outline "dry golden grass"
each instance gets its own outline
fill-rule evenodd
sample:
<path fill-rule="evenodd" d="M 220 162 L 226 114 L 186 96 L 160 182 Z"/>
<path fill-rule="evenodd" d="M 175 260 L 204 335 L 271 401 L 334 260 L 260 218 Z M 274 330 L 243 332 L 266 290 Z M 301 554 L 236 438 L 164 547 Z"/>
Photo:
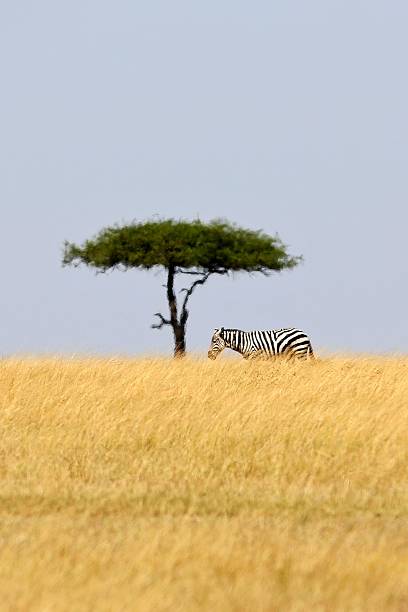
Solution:
<path fill-rule="evenodd" d="M 0 610 L 5 611 L 147 611 L 408 610 L 408 359 L 333 358 L 312 364 L 248 363 L 243 361 L 157 360 L 0 360 L 1 443 L 0 448 Z"/>

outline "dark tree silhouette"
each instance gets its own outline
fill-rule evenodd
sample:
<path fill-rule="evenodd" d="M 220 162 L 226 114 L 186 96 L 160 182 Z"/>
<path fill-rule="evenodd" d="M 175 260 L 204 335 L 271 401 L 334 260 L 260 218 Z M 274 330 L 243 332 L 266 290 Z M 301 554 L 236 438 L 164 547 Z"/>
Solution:
<path fill-rule="evenodd" d="M 151 327 L 158 329 L 170 325 L 173 331 L 175 344 L 174 353 L 175 357 L 184 356 L 186 348 L 186 326 L 189 315 L 188 304 L 193 291 L 213 274 L 226 275 L 232 272 L 259 272 L 266 275 L 274 271 L 279 271 L 296 266 L 301 258 L 288 255 L 286 248 L 277 236 L 272 237 L 260 231 L 243 229 L 223 220 L 215 220 L 209 223 L 204 223 L 198 220 L 190 222 L 169 219 L 104 228 L 93 240 L 87 240 L 81 247 L 66 241 L 64 246 L 63 265 L 76 265 L 83 263 L 102 272 L 117 268 L 125 270 L 130 268 L 149 269 L 162 266 L 167 272 L 167 297 L 169 308 L 169 315 L 165 316 L 161 313 L 155 314 L 159 321 Z M 197 277 L 190 285 L 182 290 L 184 297 L 178 301 L 175 292 L 175 278 L 178 273 Z"/>

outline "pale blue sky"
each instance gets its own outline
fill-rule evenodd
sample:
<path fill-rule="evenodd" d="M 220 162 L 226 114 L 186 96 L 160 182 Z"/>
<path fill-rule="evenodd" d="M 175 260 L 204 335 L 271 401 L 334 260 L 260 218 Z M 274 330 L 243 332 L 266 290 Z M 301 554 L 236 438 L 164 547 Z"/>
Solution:
<path fill-rule="evenodd" d="M 293 271 L 266 277 L 213 278 L 193 295 L 187 346 L 196 351 L 206 350 L 213 327 L 268 328 L 295 325 L 308 331 L 317 349 L 381 352 L 408 352 L 407 281 L 408 124 L 407 115 L 408 4 L 405 0 L 211 1 L 131 1 L 71 0 L 67 2 L 21 0 L 0 3 L 0 202 L 3 220 L 0 247 L 3 262 L 0 311 L 0 354 L 29 353 L 172 353 L 170 330 L 152 331 L 153 313 L 166 307 L 162 276 L 137 271 L 96 276 L 90 269 L 62 269 L 60 262 L 63 239 L 80 242 L 108 224 L 158 216 L 211 219 L 220 215 L 247 227 L 278 233 L 294 254 L 304 254 L 305 263 Z"/>

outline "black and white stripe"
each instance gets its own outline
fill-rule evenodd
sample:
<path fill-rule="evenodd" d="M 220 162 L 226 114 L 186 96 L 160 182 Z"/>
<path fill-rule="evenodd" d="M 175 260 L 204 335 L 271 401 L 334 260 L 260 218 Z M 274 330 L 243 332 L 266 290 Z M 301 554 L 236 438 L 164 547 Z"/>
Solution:
<path fill-rule="evenodd" d="M 289 359 L 294 358 L 304 360 L 309 357 L 314 358 L 313 351 L 309 337 L 301 330 L 294 328 L 288 328 L 272 330 L 256 331 L 243 331 L 236 329 L 227 329 L 221 328 L 215 330 L 208 353 L 209 359 L 215 359 L 222 350 L 229 348 L 238 352 L 246 359 L 257 358 L 273 358 L 277 356 L 283 356 Z"/>

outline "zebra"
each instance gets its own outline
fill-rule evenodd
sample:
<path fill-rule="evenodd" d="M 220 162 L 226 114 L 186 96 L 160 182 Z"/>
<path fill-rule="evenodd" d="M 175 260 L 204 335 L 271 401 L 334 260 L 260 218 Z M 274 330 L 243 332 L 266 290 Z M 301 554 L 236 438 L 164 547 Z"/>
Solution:
<path fill-rule="evenodd" d="M 220 353 L 227 347 L 238 352 L 242 355 L 244 359 L 264 358 L 273 358 L 277 356 L 282 356 L 289 359 L 294 358 L 305 360 L 309 357 L 314 359 L 313 349 L 309 338 L 304 332 L 296 328 L 288 328 L 260 331 L 243 331 L 236 329 L 224 329 L 223 327 L 215 329 L 208 352 L 208 358 L 215 360 Z"/>

